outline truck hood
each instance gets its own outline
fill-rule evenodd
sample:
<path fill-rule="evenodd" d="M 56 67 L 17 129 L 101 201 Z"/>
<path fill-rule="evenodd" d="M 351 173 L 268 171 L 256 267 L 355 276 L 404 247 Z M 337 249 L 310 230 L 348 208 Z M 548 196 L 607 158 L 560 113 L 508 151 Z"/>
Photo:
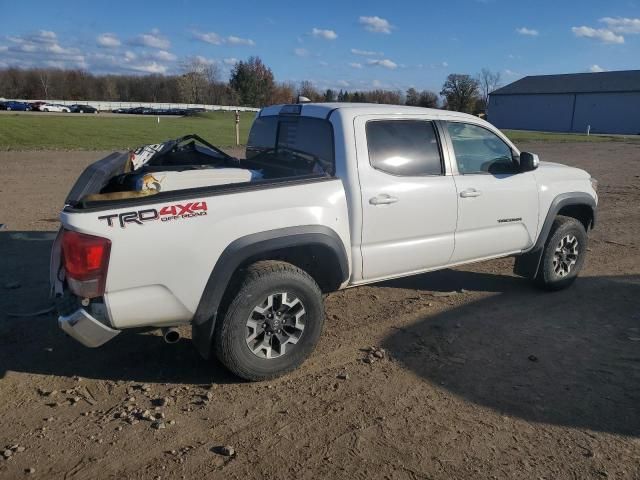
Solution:
<path fill-rule="evenodd" d="M 544 161 L 540 161 L 538 168 L 535 175 L 552 181 L 555 180 L 581 180 L 585 179 L 587 180 L 591 177 L 589 173 L 581 169 L 557 163 Z"/>

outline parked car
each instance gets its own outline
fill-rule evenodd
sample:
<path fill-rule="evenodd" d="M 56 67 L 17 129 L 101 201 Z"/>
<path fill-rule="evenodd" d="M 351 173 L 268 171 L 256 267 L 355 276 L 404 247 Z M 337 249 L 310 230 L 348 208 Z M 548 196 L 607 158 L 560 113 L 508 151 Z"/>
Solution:
<path fill-rule="evenodd" d="M 31 107 L 28 103 L 24 102 L 14 101 L 6 101 L 2 103 L 2 108 L 3 110 L 14 111 L 31 111 Z"/>
<path fill-rule="evenodd" d="M 115 113 L 130 113 L 130 110 L 132 109 L 126 108 L 117 108 L 119 109 L 114 109 L 110 112 Z"/>
<path fill-rule="evenodd" d="M 48 102 L 38 101 L 36 102 L 31 102 L 30 105 L 33 111 L 40 111 L 41 107 L 47 103 Z"/>
<path fill-rule="evenodd" d="M 57 112 L 70 113 L 70 108 L 66 106 L 57 104 L 50 104 L 48 103 L 41 106 L 40 110 L 44 112 Z"/>
<path fill-rule="evenodd" d="M 478 117 L 456 112 L 403 106 L 334 103 L 281 105 L 263 108 L 252 125 L 244 160 L 239 161 L 210 146 L 180 145 L 181 140 L 148 146 L 129 153 L 113 154 L 87 168 L 68 195 L 61 217 L 62 228 L 52 248 L 51 285 L 59 300 L 59 325 L 65 332 L 88 347 L 98 347 L 128 328 L 163 327 L 166 341 L 175 343 L 180 335 L 174 327 L 190 323 L 194 345 L 204 358 L 214 353 L 229 370 L 248 380 L 270 379 L 296 368 L 314 351 L 324 325 L 323 293 L 499 257 L 516 257 L 514 271 L 545 290 L 559 290 L 571 286 L 582 269 L 587 253 L 587 234 L 596 221 L 597 182 L 582 169 L 540 161 L 534 153 L 521 152 L 500 130 Z"/>
<path fill-rule="evenodd" d="M 97 113 L 98 111 L 96 108 L 89 105 L 78 104 L 74 104 L 69 106 L 71 113 Z"/>

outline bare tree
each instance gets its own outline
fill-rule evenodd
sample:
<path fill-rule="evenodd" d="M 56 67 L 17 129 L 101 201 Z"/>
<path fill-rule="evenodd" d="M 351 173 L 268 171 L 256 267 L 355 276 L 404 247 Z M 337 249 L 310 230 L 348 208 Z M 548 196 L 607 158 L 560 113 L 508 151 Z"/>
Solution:
<path fill-rule="evenodd" d="M 182 67 L 184 73 L 180 76 L 179 87 L 182 99 L 186 103 L 206 103 L 211 91 L 210 86 L 215 85 L 218 75 L 218 70 L 216 66 L 211 63 L 204 62 L 196 57 L 186 60 Z"/>
<path fill-rule="evenodd" d="M 438 95 L 434 92 L 428 90 L 424 90 L 419 94 L 418 104 L 420 107 L 433 108 L 439 108 L 439 99 Z"/>
<path fill-rule="evenodd" d="M 51 77 L 50 73 L 52 73 L 47 69 L 41 69 L 38 73 L 39 78 L 42 89 L 43 97 L 45 100 L 49 98 L 49 94 Z"/>
<path fill-rule="evenodd" d="M 322 100 L 323 96 L 314 85 L 313 82 L 306 80 L 301 81 L 299 87 L 297 91 L 297 95 L 302 96 L 307 98 L 313 102 L 317 102 Z"/>
<path fill-rule="evenodd" d="M 476 78 L 478 82 L 481 96 L 481 100 L 483 103 L 483 109 L 486 109 L 488 106 L 489 98 L 489 94 L 493 91 L 499 87 L 501 80 L 501 76 L 500 72 L 493 72 L 488 69 L 483 68 Z"/>

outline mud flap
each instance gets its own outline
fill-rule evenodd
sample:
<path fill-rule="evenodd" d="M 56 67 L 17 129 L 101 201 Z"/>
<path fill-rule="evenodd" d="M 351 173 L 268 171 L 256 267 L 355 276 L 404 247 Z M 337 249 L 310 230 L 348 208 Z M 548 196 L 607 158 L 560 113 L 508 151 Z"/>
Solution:
<path fill-rule="evenodd" d="M 209 319 L 202 323 L 192 323 L 192 341 L 199 354 L 205 359 L 211 358 L 211 351 L 212 341 L 216 320 L 216 313 Z"/>
<path fill-rule="evenodd" d="M 543 250 L 541 249 L 537 249 L 516 257 L 513 271 L 516 275 L 534 280 L 537 274 Z"/>

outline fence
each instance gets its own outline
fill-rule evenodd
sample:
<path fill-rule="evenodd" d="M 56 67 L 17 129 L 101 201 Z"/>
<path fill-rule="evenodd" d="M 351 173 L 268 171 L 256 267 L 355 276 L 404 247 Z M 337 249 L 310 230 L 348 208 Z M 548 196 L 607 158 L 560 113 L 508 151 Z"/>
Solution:
<path fill-rule="evenodd" d="M 38 100 L 40 99 L 20 100 L 16 99 L 16 101 L 28 102 L 31 103 L 41 101 L 53 104 L 68 105 L 79 104 L 91 106 L 101 111 L 109 111 L 121 108 L 133 108 L 140 107 L 162 109 L 176 109 L 203 108 L 208 111 L 249 111 L 258 112 L 259 108 L 235 106 L 197 104 L 173 103 L 130 102 L 117 102 L 101 101 L 79 100 Z"/>

